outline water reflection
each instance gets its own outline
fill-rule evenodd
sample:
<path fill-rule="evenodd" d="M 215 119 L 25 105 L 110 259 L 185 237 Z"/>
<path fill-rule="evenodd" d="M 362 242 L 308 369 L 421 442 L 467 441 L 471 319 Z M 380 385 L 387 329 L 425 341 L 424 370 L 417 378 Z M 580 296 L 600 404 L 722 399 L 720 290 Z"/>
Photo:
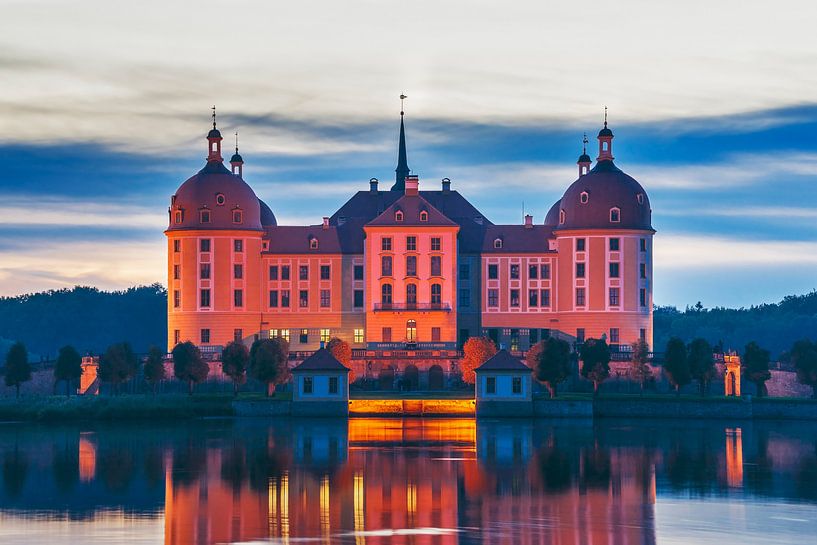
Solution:
<path fill-rule="evenodd" d="M 656 543 L 661 532 L 680 533 L 685 529 L 662 517 L 661 502 L 701 525 L 698 529 L 735 542 L 741 530 L 710 510 L 724 501 L 732 505 L 769 504 L 768 514 L 784 516 L 790 510 L 773 507 L 797 501 L 808 516 L 789 523 L 794 532 L 817 532 L 817 426 L 801 423 L 789 425 L 757 423 L 746 425 L 688 422 L 638 422 L 512 421 L 356 419 L 348 421 L 300 420 L 270 424 L 262 421 L 209 421 L 190 426 L 35 427 L 11 425 L 0 427 L 2 482 L 0 489 L 0 539 L 3 543 L 76 542 L 76 528 L 85 527 L 88 544 L 101 527 L 108 529 L 100 543 L 127 542 L 150 535 L 167 544 L 208 544 L 276 540 L 284 543 L 307 537 L 323 543 L 379 544 L 383 543 L 442 544 L 466 543 L 617 544 Z M 753 531 L 751 538 L 773 539 Z M 775 533 L 774 542 L 786 541 Z"/>

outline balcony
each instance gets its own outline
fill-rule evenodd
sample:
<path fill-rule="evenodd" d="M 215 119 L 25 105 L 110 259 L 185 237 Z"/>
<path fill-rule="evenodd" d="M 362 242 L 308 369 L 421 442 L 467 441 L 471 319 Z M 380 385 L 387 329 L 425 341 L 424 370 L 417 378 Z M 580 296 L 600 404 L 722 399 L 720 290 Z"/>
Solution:
<path fill-rule="evenodd" d="M 447 303 L 374 303 L 374 312 L 385 311 L 438 311 L 451 312 L 451 306 Z"/>

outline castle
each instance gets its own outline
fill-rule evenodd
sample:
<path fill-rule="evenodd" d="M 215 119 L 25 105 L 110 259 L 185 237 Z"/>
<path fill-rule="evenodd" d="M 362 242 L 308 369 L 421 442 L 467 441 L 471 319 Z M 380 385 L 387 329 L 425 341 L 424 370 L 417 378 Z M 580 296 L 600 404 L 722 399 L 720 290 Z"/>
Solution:
<path fill-rule="evenodd" d="M 378 376 L 387 386 L 396 372 L 422 386 L 439 387 L 444 376 L 456 369 L 457 351 L 470 336 L 487 336 L 512 351 L 523 351 L 552 334 L 580 343 L 586 338 L 604 336 L 613 349 L 625 351 L 638 338 L 653 346 L 652 293 L 653 234 L 649 199 L 641 184 L 614 165 L 613 134 L 606 121 L 598 136 L 599 151 L 595 166 L 585 149 L 578 160 L 578 176 L 538 225 L 529 214 L 517 225 L 495 225 L 444 179 L 439 187 L 430 190 L 408 167 L 404 118 L 401 111 L 396 182 L 386 191 L 375 178 L 318 225 L 279 226 L 272 210 L 243 179 L 243 159 L 237 147 L 226 168 L 222 154 L 222 137 L 213 114 L 213 127 L 207 135 L 208 153 L 205 167 L 182 184 L 171 198 L 167 231 L 168 271 L 168 349 L 189 339 L 206 352 L 218 354 L 223 346 L 234 340 L 250 343 L 257 338 L 284 337 L 295 353 L 309 353 L 334 336 L 346 340 L 353 349 L 356 376 Z"/>

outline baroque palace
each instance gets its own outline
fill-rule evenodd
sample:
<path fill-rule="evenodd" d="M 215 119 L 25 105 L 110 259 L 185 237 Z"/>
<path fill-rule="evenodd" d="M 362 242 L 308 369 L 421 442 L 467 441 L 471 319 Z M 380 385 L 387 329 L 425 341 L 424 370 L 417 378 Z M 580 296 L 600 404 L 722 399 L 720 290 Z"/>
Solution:
<path fill-rule="evenodd" d="M 222 154 L 222 136 L 213 118 L 213 129 L 207 134 L 208 154 L 205 166 L 180 186 L 170 201 L 168 230 L 168 349 L 188 339 L 216 357 L 227 342 L 279 336 L 288 340 L 293 353 L 309 353 L 333 336 L 344 339 L 352 346 L 356 376 L 378 377 L 388 385 L 396 372 L 423 386 L 439 386 L 443 375 L 456 369 L 457 351 L 470 336 L 486 336 L 511 350 L 522 352 L 551 334 L 579 343 L 590 337 L 605 337 L 614 350 L 625 350 L 640 337 L 652 346 L 652 235 L 650 200 L 641 185 L 614 164 L 612 132 L 605 123 L 598 135 L 599 151 L 595 166 L 586 151 L 578 159 L 578 176 L 539 224 L 529 215 L 517 225 L 496 225 L 453 188 L 448 178 L 432 189 L 408 168 L 404 120 L 401 111 L 396 182 L 386 190 L 374 178 L 330 216 L 313 226 L 280 226 L 271 209 L 243 179 L 243 161 L 237 147 L 226 168 Z"/>

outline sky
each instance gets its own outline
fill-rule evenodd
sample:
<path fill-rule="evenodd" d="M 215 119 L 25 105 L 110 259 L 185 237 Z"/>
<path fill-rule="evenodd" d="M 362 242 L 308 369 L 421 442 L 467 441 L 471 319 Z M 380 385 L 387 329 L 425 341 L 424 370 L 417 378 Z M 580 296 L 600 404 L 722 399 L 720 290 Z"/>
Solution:
<path fill-rule="evenodd" d="M 245 178 L 284 224 L 320 223 L 373 176 L 389 184 L 394 176 L 400 93 L 408 95 L 405 105 L 409 164 L 423 188 L 436 188 L 444 176 L 494 223 L 521 223 L 524 209 L 538 222 L 576 177 L 583 132 L 594 140 L 607 105 L 617 165 L 642 183 L 651 199 L 655 237 L 654 298 L 658 305 L 747 306 L 817 289 L 817 35 L 812 28 L 817 6 L 809 1 L 691 0 L 675 3 L 635 0 L 597 2 L 368 0 L 276 2 L 243 0 L 209 1 L 0 0 L 0 163 L 0 296 L 84 284 L 112 290 L 165 280 L 167 205 L 177 186 L 203 166 L 212 105 L 217 105 L 223 135 L 239 131 Z"/>

